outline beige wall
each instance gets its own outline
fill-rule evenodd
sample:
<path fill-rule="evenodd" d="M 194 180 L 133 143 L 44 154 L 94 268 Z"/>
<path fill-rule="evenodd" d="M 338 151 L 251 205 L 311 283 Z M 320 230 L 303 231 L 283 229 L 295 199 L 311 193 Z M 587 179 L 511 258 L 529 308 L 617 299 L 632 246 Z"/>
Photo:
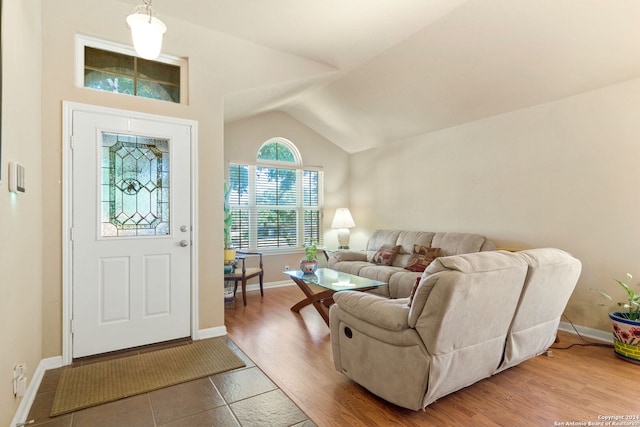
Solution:
<path fill-rule="evenodd" d="M 19 363 L 27 363 L 28 378 L 31 378 L 42 356 L 42 225 L 42 197 L 40 139 L 40 83 L 41 77 L 40 2 L 35 0 L 3 0 L 3 92 L 2 115 L 2 172 L 0 188 L 0 327 L 1 348 L 0 353 L 0 425 L 8 426 L 21 400 L 13 398 L 12 377 L 13 369 Z M 26 167 L 26 193 L 17 196 L 8 192 L 8 161 L 18 161 Z M 20 44 L 12 41 L 21 40 Z"/>
<path fill-rule="evenodd" d="M 477 232 L 487 235 L 500 246 L 527 248 L 552 246 L 568 251 L 583 262 L 583 271 L 566 313 L 573 323 L 608 331 L 607 308 L 598 306 L 605 301 L 590 288 L 603 288 L 623 298 L 612 277 L 624 278 L 627 271 L 640 279 L 640 222 L 637 217 L 640 207 L 640 79 L 534 107 L 416 137 L 387 147 L 352 155 L 351 186 L 351 203 L 355 216 L 362 226 L 356 240 L 365 239 L 369 231 L 381 227 L 406 228 L 416 230 Z"/>
<path fill-rule="evenodd" d="M 324 173 L 324 197 L 325 215 L 323 219 L 325 246 L 331 248 L 337 247 L 337 232 L 330 227 L 336 207 L 348 207 L 349 193 L 348 189 L 349 163 L 349 154 L 282 111 L 262 114 L 249 119 L 236 121 L 225 126 L 224 145 L 225 166 L 231 161 L 243 161 L 254 162 L 258 151 L 263 143 L 274 137 L 281 137 L 287 139 L 296 145 L 301 154 L 305 166 L 322 166 Z M 303 252 L 275 255 L 270 255 L 265 252 L 265 282 L 279 282 L 287 279 L 282 273 L 285 264 L 293 269 L 298 267 Z"/>

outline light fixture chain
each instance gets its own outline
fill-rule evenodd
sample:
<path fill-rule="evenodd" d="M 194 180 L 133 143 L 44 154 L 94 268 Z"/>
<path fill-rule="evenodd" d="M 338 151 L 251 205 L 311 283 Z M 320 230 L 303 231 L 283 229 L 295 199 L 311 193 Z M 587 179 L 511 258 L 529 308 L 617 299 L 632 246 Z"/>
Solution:
<path fill-rule="evenodd" d="M 149 23 L 153 22 L 152 21 L 153 14 L 151 2 L 153 0 L 144 0 L 144 4 L 149 18 Z"/>

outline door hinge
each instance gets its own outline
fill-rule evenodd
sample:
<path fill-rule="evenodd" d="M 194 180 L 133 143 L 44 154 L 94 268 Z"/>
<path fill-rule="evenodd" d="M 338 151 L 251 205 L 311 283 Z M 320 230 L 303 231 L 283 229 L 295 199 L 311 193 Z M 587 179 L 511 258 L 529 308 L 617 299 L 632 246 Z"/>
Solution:
<path fill-rule="evenodd" d="M 70 137 L 70 146 L 71 150 L 74 150 L 74 137 L 72 134 Z"/>
<path fill-rule="evenodd" d="M 73 227 L 68 231 L 70 231 L 69 236 L 70 241 L 74 241 L 74 229 Z"/>
<path fill-rule="evenodd" d="M 74 331 L 74 320 L 72 319 L 70 319 L 70 331 L 73 335 Z"/>

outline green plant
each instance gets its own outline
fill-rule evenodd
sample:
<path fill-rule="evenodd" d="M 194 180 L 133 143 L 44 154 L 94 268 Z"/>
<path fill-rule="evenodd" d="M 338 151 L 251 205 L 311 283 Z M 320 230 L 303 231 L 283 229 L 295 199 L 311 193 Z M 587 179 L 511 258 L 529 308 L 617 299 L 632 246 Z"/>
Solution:
<path fill-rule="evenodd" d="M 308 261 L 312 261 L 316 260 L 316 258 L 317 248 L 315 239 L 311 238 L 308 244 L 304 246 L 305 254 L 305 260 Z"/>
<path fill-rule="evenodd" d="M 230 198 L 231 188 L 225 180 L 224 185 L 224 248 L 228 249 L 232 248 L 231 231 L 233 221 L 231 212 L 230 203 Z"/>
<path fill-rule="evenodd" d="M 629 311 L 620 314 L 624 317 L 630 320 L 640 320 L 640 293 L 636 293 L 630 286 L 620 280 L 613 278 L 627 293 L 628 297 L 626 302 L 617 302 L 618 306 L 623 307 Z M 597 290 L 599 293 L 611 301 L 614 299 L 608 294 L 600 290 Z M 633 276 L 627 272 L 627 277 L 628 281 L 632 280 Z"/>

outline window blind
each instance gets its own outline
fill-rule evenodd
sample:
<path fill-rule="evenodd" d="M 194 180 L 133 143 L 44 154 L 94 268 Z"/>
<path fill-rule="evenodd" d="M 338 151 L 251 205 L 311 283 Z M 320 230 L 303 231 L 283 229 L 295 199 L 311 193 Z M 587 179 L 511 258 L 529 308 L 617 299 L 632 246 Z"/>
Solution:
<path fill-rule="evenodd" d="M 234 163 L 229 166 L 230 204 L 233 218 L 232 239 L 235 249 L 280 249 L 301 247 L 312 239 L 318 244 L 322 244 L 322 171 L 298 167 L 242 164 Z"/>

